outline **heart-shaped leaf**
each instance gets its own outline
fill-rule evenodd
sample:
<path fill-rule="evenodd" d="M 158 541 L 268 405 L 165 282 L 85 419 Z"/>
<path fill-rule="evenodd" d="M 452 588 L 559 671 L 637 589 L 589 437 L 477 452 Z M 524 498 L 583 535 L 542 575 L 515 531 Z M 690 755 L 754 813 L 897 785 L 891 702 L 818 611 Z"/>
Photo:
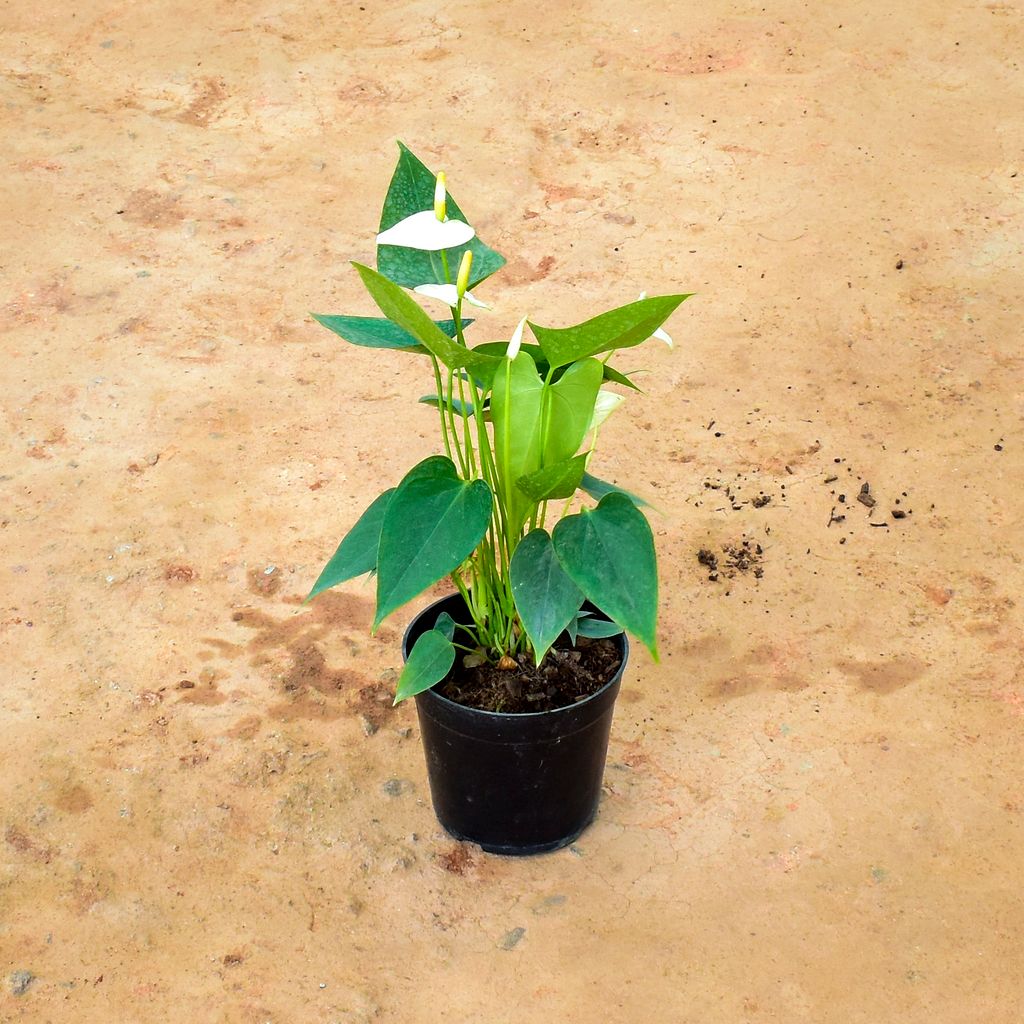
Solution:
<path fill-rule="evenodd" d="M 390 613 L 454 570 L 471 554 L 486 532 L 492 512 L 492 494 L 483 480 L 464 481 L 459 478 L 451 459 L 434 455 L 414 467 L 400 483 L 387 506 L 382 524 L 377 559 L 377 606 L 373 629 Z"/>
<path fill-rule="evenodd" d="M 357 263 L 353 263 L 369 293 L 386 317 L 411 335 L 450 369 L 465 368 L 488 387 L 501 359 L 462 346 L 444 334 L 436 324 L 410 296 L 387 278 L 370 268 Z"/>
<path fill-rule="evenodd" d="M 527 476 L 520 477 L 516 483 L 517 488 L 534 502 L 571 497 L 579 486 L 586 466 L 587 454 L 583 454 L 543 468 Z"/>
<path fill-rule="evenodd" d="M 613 493 L 604 497 L 596 508 L 563 518 L 553 530 L 552 542 L 559 561 L 566 572 L 589 600 L 622 627 L 636 635 L 648 648 L 657 661 L 656 621 L 658 580 L 653 536 L 645 517 L 625 494 Z"/>
<path fill-rule="evenodd" d="M 612 310 L 573 327 L 559 329 L 542 327 L 529 322 L 529 326 L 540 344 L 550 365 L 556 367 L 607 351 L 636 346 L 648 339 L 692 293 L 646 298 Z"/>
<path fill-rule="evenodd" d="M 473 287 L 500 269 L 506 262 L 502 256 L 474 236 L 468 243 L 446 250 L 450 277 L 446 279 L 440 253 L 387 245 L 377 246 L 377 262 L 379 271 L 395 283 L 410 288 L 423 284 L 452 282 L 466 250 L 473 251 L 472 274 L 469 287 Z M 414 213 L 433 209 L 436 176 L 406 147 L 399 141 L 400 154 L 382 210 L 379 231 L 383 232 Z M 447 214 L 449 218 L 468 222 L 450 193 L 447 197 Z"/>
<path fill-rule="evenodd" d="M 434 628 L 423 633 L 418 637 L 399 677 L 394 700 L 395 705 L 408 698 L 429 689 L 445 677 L 454 663 L 456 650 L 451 641 L 441 630 Z"/>
<path fill-rule="evenodd" d="M 339 315 L 329 315 L 309 314 L 319 323 L 351 344 L 364 347 L 388 349 L 397 349 L 420 353 L 427 351 L 415 337 L 388 319 Z M 435 321 L 435 325 L 450 339 L 456 335 L 455 320 Z M 462 328 L 468 327 L 473 321 L 464 319 Z"/>
<path fill-rule="evenodd" d="M 341 543 L 319 576 L 306 600 L 310 600 L 323 591 L 355 577 L 372 571 L 376 568 L 381 529 L 386 508 L 396 489 L 391 488 L 379 496 L 363 513 Z"/>
<path fill-rule="evenodd" d="M 584 595 L 561 566 L 552 546 L 551 538 L 544 529 L 536 529 L 527 534 L 517 546 L 512 557 L 509 570 L 514 603 L 534 649 L 538 666 L 553 642 L 574 618 Z"/>

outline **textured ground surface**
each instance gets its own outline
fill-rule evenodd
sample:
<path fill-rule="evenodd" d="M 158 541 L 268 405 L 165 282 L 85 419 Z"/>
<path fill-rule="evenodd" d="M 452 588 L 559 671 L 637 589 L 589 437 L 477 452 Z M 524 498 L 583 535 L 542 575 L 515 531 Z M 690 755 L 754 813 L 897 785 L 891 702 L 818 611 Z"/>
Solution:
<path fill-rule="evenodd" d="M 14 1021 L 419 1022 L 423 1021 L 792 1022 L 998 1024 L 1022 1019 L 1024 690 L 1021 591 L 1022 369 L 1020 325 L 1024 233 L 1020 3 L 683 4 L 475 2 L 12 3 L 2 19 L 0 364 L 0 1019 Z M 448 840 L 432 818 L 413 708 L 389 709 L 402 615 L 370 639 L 370 587 L 354 583 L 304 609 L 298 603 L 353 516 L 435 444 L 433 414 L 413 401 L 430 387 L 417 360 L 347 348 L 304 317 L 306 311 L 372 313 L 346 260 L 365 258 L 399 137 L 437 168 L 509 268 L 485 286 L 488 333 L 503 337 L 526 310 L 543 323 L 571 323 L 647 291 L 697 290 L 673 321 L 675 353 L 653 344 L 621 365 L 649 367 L 648 398 L 632 400 L 605 431 L 598 472 L 652 496 L 663 571 L 662 665 L 635 652 L 618 709 L 600 818 L 573 849 L 529 861 L 495 859 Z M 696 558 L 703 547 L 719 557 L 718 580 Z M 878 502 L 872 513 L 855 499 L 865 481 Z M 753 561 L 726 555 L 748 540 Z"/>

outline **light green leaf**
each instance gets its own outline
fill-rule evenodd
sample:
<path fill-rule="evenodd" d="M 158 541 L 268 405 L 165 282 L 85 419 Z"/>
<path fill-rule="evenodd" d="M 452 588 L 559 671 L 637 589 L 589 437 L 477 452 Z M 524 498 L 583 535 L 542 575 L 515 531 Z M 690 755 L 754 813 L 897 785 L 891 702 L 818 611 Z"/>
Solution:
<path fill-rule="evenodd" d="M 399 677 L 394 703 L 396 705 L 402 701 L 429 689 L 445 677 L 454 663 L 456 650 L 451 641 L 443 632 L 435 628 L 425 632 L 418 637 Z"/>
<path fill-rule="evenodd" d="M 599 479 L 587 472 L 584 472 L 579 487 L 596 500 L 601 501 L 607 494 L 616 493 L 623 494 L 639 508 L 650 507 L 649 503 L 642 498 L 614 484 Z"/>
<path fill-rule="evenodd" d="M 517 546 L 512 557 L 509 570 L 514 602 L 528 636 L 534 649 L 538 666 L 551 645 L 574 618 L 583 598 L 583 594 L 561 566 L 552 546 L 551 538 L 544 529 L 536 529 L 527 534 Z"/>
<path fill-rule="evenodd" d="M 444 334 L 435 323 L 409 295 L 385 277 L 370 268 L 357 263 L 353 263 L 369 293 L 386 317 L 411 335 L 450 369 L 465 368 L 488 387 L 501 360 L 494 356 L 480 353 L 462 346 Z"/>
<path fill-rule="evenodd" d="M 502 359 L 500 368 L 494 377 L 490 408 L 494 430 L 494 450 L 499 486 L 509 521 L 509 534 L 516 537 L 533 504 L 515 487 L 518 480 L 535 472 L 541 467 L 541 415 L 545 388 L 528 353 L 521 351 L 514 360 Z"/>
<path fill-rule="evenodd" d="M 414 213 L 433 209 L 436 176 L 406 147 L 399 141 L 400 154 L 382 210 L 379 231 L 383 232 Z M 377 246 L 377 262 L 379 271 L 393 282 L 409 288 L 428 283 L 446 283 L 440 252 L 429 252 L 388 245 Z M 505 258 L 476 238 L 465 244 L 446 250 L 450 276 L 449 280 L 453 282 L 463 254 L 467 249 L 473 252 L 472 274 L 469 287 L 473 287 L 500 269 L 506 263 Z M 450 193 L 447 198 L 447 213 L 450 218 L 469 222 Z"/>
<path fill-rule="evenodd" d="M 604 497 L 596 508 L 563 518 L 553 530 L 552 543 L 560 564 L 588 599 L 614 621 L 637 636 L 658 660 L 656 633 L 658 579 L 653 536 L 645 517 L 624 494 L 613 493 Z"/>
<path fill-rule="evenodd" d="M 543 465 L 551 465 L 569 459 L 577 452 L 589 428 L 603 375 L 603 368 L 599 360 L 588 358 L 579 361 L 570 366 L 557 382 L 545 388 L 542 432 L 543 442 Z"/>
<path fill-rule="evenodd" d="M 573 327 L 559 329 L 542 327 L 529 322 L 530 327 L 551 366 L 561 366 L 602 352 L 635 346 L 648 339 L 668 318 L 680 304 L 693 293 L 646 298 L 612 310 Z"/>
<path fill-rule="evenodd" d="M 364 347 L 402 350 L 420 353 L 427 352 L 412 335 L 387 319 L 366 317 L 310 314 L 319 323 L 351 344 Z M 457 326 L 453 320 L 433 321 L 447 337 L 454 338 Z M 464 320 L 463 328 L 467 327 L 474 321 Z"/>
<path fill-rule="evenodd" d="M 545 467 L 527 476 L 520 477 L 516 483 L 517 488 L 534 502 L 571 497 L 580 485 L 587 461 L 587 454 L 583 454 Z"/>
<path fill-rule="evenodd" d="M 450 459 L 435 455 L 418 464 L 400 483 L 387 507 L 382 524 L 377 561 L 377 607 L 373 628 L 377 628 L 387 615 L 457 568 L 474 550 L 486 532 L 492 512 L 492 494 L 483 480 L 462 481 Z"/>
<path fill-rule="evenodd" d="M 378 549 L 385 510 L 396 489 L 391 488 L 379 496 L 364 512 L 343 540 L 319 576 L 306 600 L 310 600 L 323 591 L 357 576 L 373 571 L 377 564 Z"/>

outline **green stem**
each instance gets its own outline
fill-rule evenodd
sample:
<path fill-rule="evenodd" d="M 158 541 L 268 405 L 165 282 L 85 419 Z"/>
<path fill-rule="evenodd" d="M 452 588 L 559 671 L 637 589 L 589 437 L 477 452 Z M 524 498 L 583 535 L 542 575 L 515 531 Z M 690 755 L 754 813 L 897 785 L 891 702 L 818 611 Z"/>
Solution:
<path fill-rule="evenodd" d="M 442 383 L 439 364 L 437 358 L 431 354 L 431 360 L 433 367 L 436 388 L 438 396 L 438 410 L 440 414 L 441 425 L 443 442 L 448 458 L 454 462 L 446 421 L 445 404 L 445 398 Z"/>

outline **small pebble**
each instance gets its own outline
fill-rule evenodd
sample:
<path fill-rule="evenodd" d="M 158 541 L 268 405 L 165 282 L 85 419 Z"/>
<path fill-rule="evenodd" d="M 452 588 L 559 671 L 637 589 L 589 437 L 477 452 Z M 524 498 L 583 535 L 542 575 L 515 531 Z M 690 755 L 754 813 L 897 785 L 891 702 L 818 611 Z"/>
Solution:
<path fill-rule="evenodd" d="M 525 935 L 526 929 L 523 927 L 517 927 L 507 932 L 503 937 L 499 947 L 507 951 L 514 949 Z"/>
<path fill-rule="evenodd" d="M 22 969 L 12 972 L 9 976 L 9 982 L 11 993 L 15 996 L 21 996 L 28 990 L 35 978 L 31 971 Z"/>

